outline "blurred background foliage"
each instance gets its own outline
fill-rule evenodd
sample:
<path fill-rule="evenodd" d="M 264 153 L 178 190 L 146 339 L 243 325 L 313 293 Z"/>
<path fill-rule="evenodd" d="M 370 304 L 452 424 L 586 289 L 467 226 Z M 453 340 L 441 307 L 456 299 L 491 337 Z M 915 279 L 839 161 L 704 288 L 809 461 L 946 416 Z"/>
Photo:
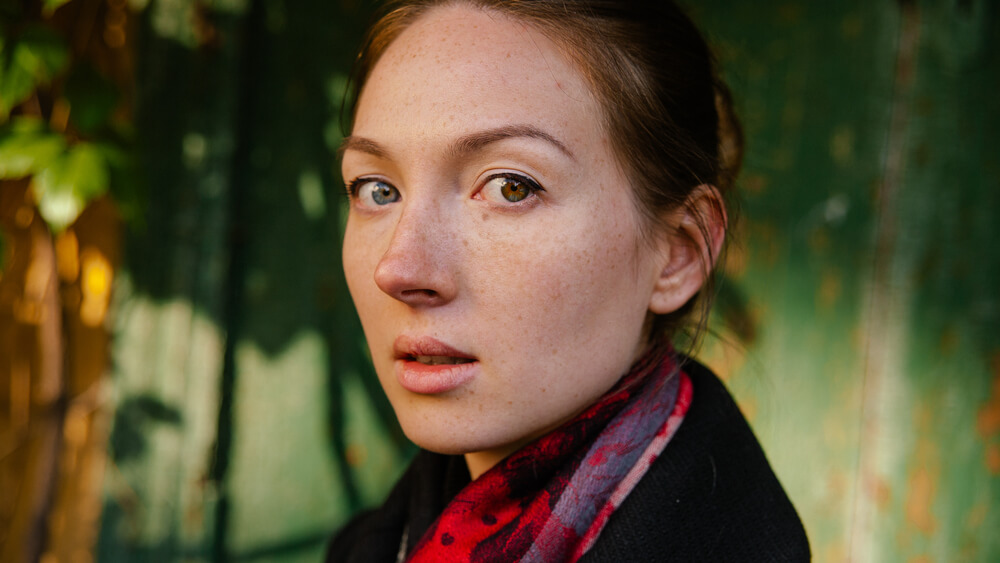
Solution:
<path fill-rule="evenodd" d="M 54 14 L 67 2 L 56 0 L 35 3 L 5 0 L 0 6 L 0 164 L 0 179 L 33 178 L 30 189 L 43 218 L 54 232 L 61 232 L 74 221 L 88 204 L 113 189 L 120 208 L 133 197 L 135 183 L 129 179 L 132 163 L 128 153 L 132 134 L 128 99 L 123 94 L 130 91 L 131 79 L 114 49 L 124 47 L 126 15 L 124 1 L 105 9 L 103 23 L 80 12 L 88 7 L 81 1 Z"/>
<path fill-rule="evenodd" d="M 341 139 L 340 110 L 352 58 L 374 4 L 359 0 L 0 0 L 0 561 L 316 561 L 330 532 L 361 508 L 379 503 L 414 451 L 399 430 L 374 377 L 341 272 L 340 241 L 344 209 L 335 151 Z M 818 561 L 987 561 L 1000 555 L 1000 447 L 1000 254 L 993 246 L 1000 192 L 995 92 L 1000 86 L 997 6 L 988 0 L 814 3 L 784 0 L 754 4 L 715 0 L 689 4 L 717 48 L 748 135 L 742 213 L 701 357 L 727 380 L 801 513 Z"/>
<path fill-rule="evenodd" d="M 4 561 L 39 560 L 43 554 L 63 560 L 91 552 L 96 530 L 100 495 L 97 486 L 106 439 L 95 426 L 104 408 L 100 388 L 106 378 L 108 335 L 105 325 L 119 249 L 118 219 L 136 209 L 140 191 L 134 164 L 131 123 L 132 53 L 126 46 L 127 8 L 124 2 L 76 1 L 24 2 L 0 1 L 0 383 L 0 558 Z"/>

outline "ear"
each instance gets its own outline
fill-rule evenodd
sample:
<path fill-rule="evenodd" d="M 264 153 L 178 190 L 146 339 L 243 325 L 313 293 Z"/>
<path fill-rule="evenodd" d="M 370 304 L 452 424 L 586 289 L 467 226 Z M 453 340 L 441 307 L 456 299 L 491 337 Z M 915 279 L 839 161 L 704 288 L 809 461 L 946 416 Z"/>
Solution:
<path fill-rule="evenodd" d="M 674 211 L 670 219 L 671 230 L 662 237 L 660 244 L 661 266 L 650 301 L 649 310 L 656 314 L 666 314 L 676 311 L 691 299 L 704 285 L 716 263 L 723 244 L 728 220 L 721 194 L 715 186 L 701 185 L 694 189 L 684 204 Z"/>

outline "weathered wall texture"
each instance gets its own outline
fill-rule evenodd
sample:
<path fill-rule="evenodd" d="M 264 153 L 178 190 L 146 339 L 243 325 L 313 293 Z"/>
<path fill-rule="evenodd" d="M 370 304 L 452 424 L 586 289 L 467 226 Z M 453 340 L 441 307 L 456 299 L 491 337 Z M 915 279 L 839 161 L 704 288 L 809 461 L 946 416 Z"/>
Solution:
<path fill-rule="evenodd" d="M 1000 209 L 1000 112 L 993 94 L 1000 89 L 997 6 L 988 1 L 714 2 L 698 2 L 694 13 L 717 45 L 747 130 L 743 216 L 727 267 L 727 295 L 745 303 L 757 337 L 745 344 L 706 343 L 703 356 L 727 378 L 802 515 L 818 561 L 985 561 L 1000 558 L 1000 291 L 997 213 Z M 367 11 L 352 2 L 258 0 L 200 5 L 154 0 L 144 11 L 146 38 L 140 49 L 138 127 L 146 144 L 149 211 L 143 231 L 130 237 L 119 285 L 113 380 L 115 403 L 99 560 L 316 560 L 327 534 L 360 506 L 378 501 L 406 457 L 364 356 L 363 343 L 339 273 L 340 187 L 336 174 L 337 114 L 343 81 Z"/>
<path fill-rule="evenodd" d="M 991 530 L 1000 529 L 1000 417 L 997 404 L 1000 385 L 1000 255 L 993 244 L 1000 236 L 995 217 L 1000 211 L 1000 144 L 994 132 L 1000 116 L 993 92 L 1000 86 L 999 25 L 995 2 L 921 2 L 771 3 L 770 9 L 724 2 L 699 3 L 698 14 L 715 36 L 746 124 L 750 152 L 742 182 L 746 192 L 742 241 L 728 272 L 747 300 L 760 337 L 745 350 L 717 347 L 712 355 L 745 408 L 807 526 L 818 561 L 985 561 L 1000 558 L 1000 540 Z"/>

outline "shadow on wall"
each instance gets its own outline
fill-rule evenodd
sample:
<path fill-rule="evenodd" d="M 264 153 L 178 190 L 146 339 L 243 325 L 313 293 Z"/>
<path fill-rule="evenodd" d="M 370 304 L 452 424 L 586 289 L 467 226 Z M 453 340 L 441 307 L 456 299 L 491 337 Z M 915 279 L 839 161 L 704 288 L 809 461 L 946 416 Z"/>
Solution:
<path fill-rule="evenodd" d="M 340 265 L 341 199 L 335 152 L 340 136 L 338 116 L 351 56 L 368 13 L 350 3 L 312 1 L 289 4 L 264 0 L 230 8 L 153 2 L 143 11 L 136 66 L 137 102 L 136 124 L 146 185 L 146 211 L 127 236 L 114 347 L 114 384 L 119 398 L 111 437 L 113 472 L 108 476 L 99 559 L 210 557 L 216 559 L 258 559 L 288 554 L 311 558 L 340 521 L 379 498 L 413 450 L 399 430 L 369 365 L 358 321 L 349 300 Z"/>

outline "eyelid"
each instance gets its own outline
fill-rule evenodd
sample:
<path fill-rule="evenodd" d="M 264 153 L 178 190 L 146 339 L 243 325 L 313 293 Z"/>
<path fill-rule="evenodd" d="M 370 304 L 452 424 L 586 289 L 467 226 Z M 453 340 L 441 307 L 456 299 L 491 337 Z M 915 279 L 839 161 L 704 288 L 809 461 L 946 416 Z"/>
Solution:
<path fill-rule="evenodd" d="M 536 180 L 529 175 L 519 172 L 506 170 L 488 174 L 478 185 L 475 195 L 479 195 L 483 199 L 481 195 L 488 183 L 498 178 L 504 178 L 516 181 L 525 184 L 529 188 L 531 195 L 535 196 L 539 193 L 547 191 Z M 509 206 L 523 205 L 522 202 L 510 202 L 502 205 Z M 532 198 L 528 197 L 525 201 Z"/>

